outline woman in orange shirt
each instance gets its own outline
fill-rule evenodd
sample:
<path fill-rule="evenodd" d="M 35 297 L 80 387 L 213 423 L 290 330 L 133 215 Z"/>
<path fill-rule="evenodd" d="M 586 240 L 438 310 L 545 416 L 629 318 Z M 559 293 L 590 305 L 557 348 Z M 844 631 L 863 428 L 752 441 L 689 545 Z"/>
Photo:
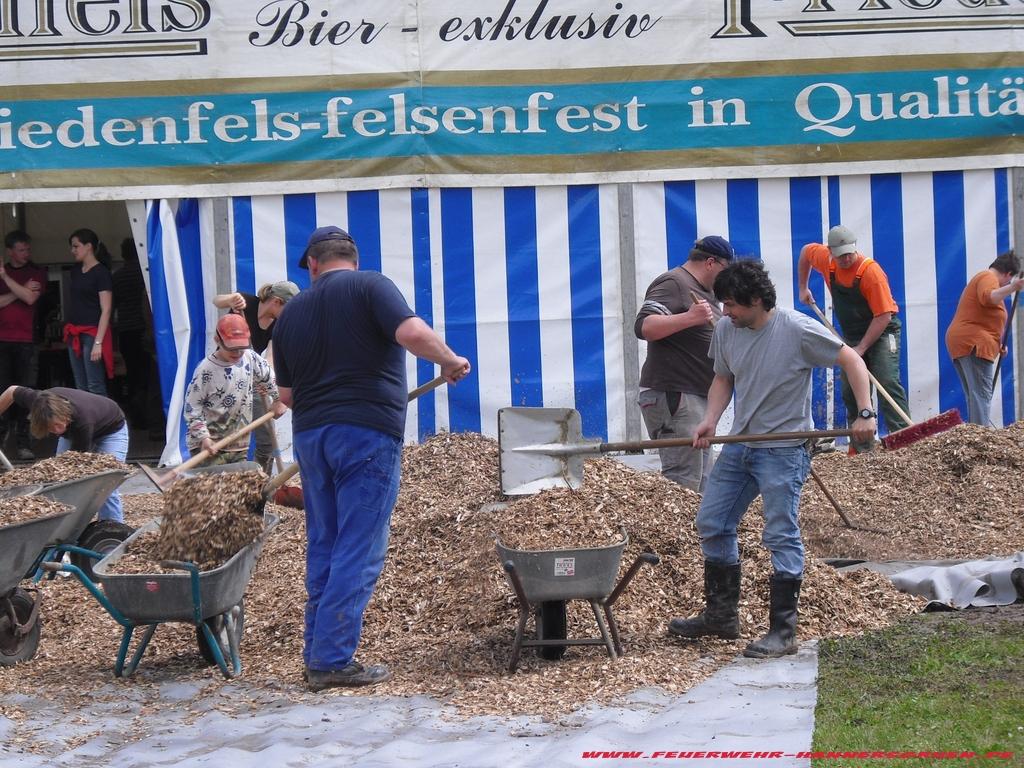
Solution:
<path fill-rule="evenodd" d="M 1012 250 L 1001 255 L 985 270 L 975 275 L 969 282 L 961 295 L 955 315 L 946 333 L 946 346 L 959 376 L 967 399 L 970 423 L 991 427 L 990 409 L 993 392 L 994 367 L 1006 350 L 1002 346 L 1002 336 L 1007 314 L 1003 302 L 1008 295 L 1024 288 L 1024 277 L 1013 277 L 1021 272 L 1020 262 Z"/>

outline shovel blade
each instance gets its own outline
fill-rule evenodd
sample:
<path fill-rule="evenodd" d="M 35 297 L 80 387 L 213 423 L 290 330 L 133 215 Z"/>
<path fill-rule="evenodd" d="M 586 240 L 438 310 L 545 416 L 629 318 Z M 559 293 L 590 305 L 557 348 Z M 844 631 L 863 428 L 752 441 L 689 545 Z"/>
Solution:
<path fill-rule="evenodd" d="M 583 481 L 583 456 L 516 450 L 524 447 L 549 444 L 577 444 L 580 440 L 582 432 L 580 413 L 574 409 L 560 408 L 506 407 L 498 411 L 499 467 L 502 492 L 507 495 L 526 495 L 550 488 L 579 488 Z"/>

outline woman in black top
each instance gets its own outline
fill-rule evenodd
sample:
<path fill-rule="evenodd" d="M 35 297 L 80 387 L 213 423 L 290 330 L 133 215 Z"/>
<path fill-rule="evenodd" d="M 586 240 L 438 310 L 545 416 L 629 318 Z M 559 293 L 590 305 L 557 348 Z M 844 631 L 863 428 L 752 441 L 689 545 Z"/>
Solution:
<path fill-rule="evenodd" d="M 14 403 L 29 411 L 30 433 L 39 440 L 51 434 L 59 437 L 56 453 L 60 454 L 69 450 L 110 454 L 125 462 L 129 444 L 128 428 L 123 412 L 115 402 L 106 397 L 75 389 L 57 387 L 42 391 L 26 387 L 11 386 L 0 395 L 0 415 Z M 121 495 L 116 489 L 105 502 L 98 515 L 99 519 L 123 522 Z"/>
<path fill-rule="evenodd" d="M 104 262 L 109 263 L 109 254 L 94 231 L 87 229 L 77 229 L 69 238 L 71 252 L 76 262 L 71 271 L 69 304 L 64 313 L 64 340 L 67 345 L 76 388 L 103 396 L 107 394 L 106 379 L 113 377 L 113 341 L 109 332 L 112 309 L 112 284 L 110 271 Z"/>

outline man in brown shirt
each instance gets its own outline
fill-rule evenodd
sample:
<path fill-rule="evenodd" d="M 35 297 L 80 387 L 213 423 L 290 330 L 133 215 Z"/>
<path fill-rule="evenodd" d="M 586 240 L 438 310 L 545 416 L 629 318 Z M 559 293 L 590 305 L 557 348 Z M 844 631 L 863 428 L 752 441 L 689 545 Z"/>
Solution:
<path fill-rule="evenodd" d="M 714 324 L 722 313 L 712 291 L 716 275 L 733 260 L 735 253 L 729 242 L 720 236 L 707 236 L 696 241 L 685 263 L 659 276 L 649 286 L 634 325 L 635 336 L 648 342 L 647 357 L 641 373 L 639 403 L 648 433 L 652 439 L 690 436 L 706 414 L 708 389 L 714 376 L 713 362 L 708 355 Z M 695 491 L 702 492 L 714 461 L 711 449 L 696 450 L 689 447 L 659 449 L 663 472 L 666 477 Z"/>

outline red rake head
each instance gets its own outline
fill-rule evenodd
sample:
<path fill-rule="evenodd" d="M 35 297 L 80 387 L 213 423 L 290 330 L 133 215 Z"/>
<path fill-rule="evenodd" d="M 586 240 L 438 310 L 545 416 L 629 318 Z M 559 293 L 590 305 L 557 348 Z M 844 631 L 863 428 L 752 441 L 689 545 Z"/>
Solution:
<path fill-rule="evenodd" d="M 954 408 L 924 421 L 897 431 L 881 438 L 882 445 L 888 450 L 895 450 L 948 430 L 963 423 L 958 409 Z"/>
<path fill-rule="evenodd" d="M 301 486 L 285 485 L 275 491 L 273 498 L 274 503 L 284 506 L 296 509 L 304 509 L 304 503 L 303 494 Z"/>

